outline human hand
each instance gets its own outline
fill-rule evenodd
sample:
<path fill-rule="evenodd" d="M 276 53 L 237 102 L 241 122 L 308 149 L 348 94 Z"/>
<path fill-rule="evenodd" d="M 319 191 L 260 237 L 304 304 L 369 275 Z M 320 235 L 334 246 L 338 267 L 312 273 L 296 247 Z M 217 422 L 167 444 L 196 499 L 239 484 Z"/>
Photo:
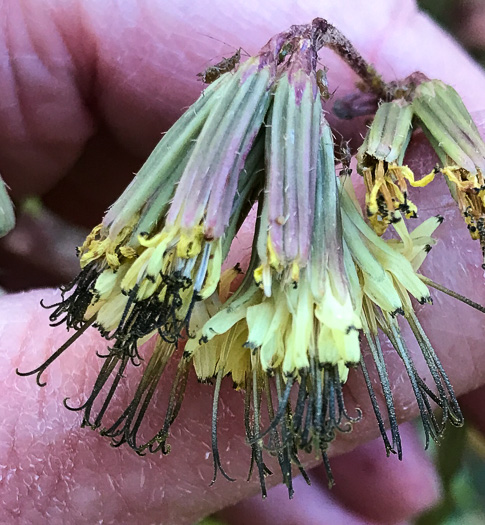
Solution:
<path fill-rule="evenodd" d="M 208 34 L 254 52 L 273 34 L 291 24 L 310 21 L 314 16 L 324 16 L 344 31 L 368 60 L 390 78 L 400 78 L 417 69 L 453 84 L 463 96 L 471 111 L 483 109 L 479 88 L 485 77 L 448 38 L 416 11 L 413 3 L 375 3 L 371 6 L 355 2 L 354 10 L 310 2 L 295 14 L 291 2 L 279 3 L 277 11 L 254 4 L 235 5 L 179 2 L 175 7 L 127 1 L 120 5 L 109 2 L 62 3 L 44 2 L 42 10 L 30 2 L 11 2 L 4 5 L 8 19 L 4 35 L 11 68 L 1 80 L 5 126 L 0 131 L 0 167 L 14 194 L 47 193 L 63 204 L 65 217 L 93 224 L 128 181 L 141 156 L 146 156 L 168 125 L 194 100 L 201 88 L 194 75 L 205 67 L 209 58 L 232 52 L 204 35 Z M 64 330 L 48 328 L 47 314 L 38 307 L 40 297 L 53 298 L 52 292 L 45 291 L 5 297 L 0 301 L 3 359 L 0 369 L 4 375 L 2 459 L 8 484 L 3 489 L 5 520 L 18 516 L 19 523 L 33 523 L 47 519 L 62 522 L 122 521 L 188 523 L 255 493 L 258 484 L 244 482 L 248 453 L 239 425 L 242 401 L 240 392 L 224 392 L 224 409 L 220 419 L 221 449 L 227 470 L 239 479 L 234 485 L 221 480 L 209 489 L 212 465 L 209 455 L 211 389 L 192 383 L 171 440 L 173 450 L 168 457 L 137 458 L 130 450 L 111 449 L 99 435 L 79 428 L 79 416 L 62 408 L 63 397 L 76 397 L 94 377 L 100 364 L 93 352 L 106 346 L 95 332 L 87 334 L 46 375 L 48 386 L 41 390 L 31 381 L 15 377 L 14 368 L 28 369 L 42 361 L 67 338 Z M 480 343 L 484 336 L 481 316 L 438 296 L 433 307 L 424 307 L 420 314 L 458 393 L 472 389 L 485 381 Z M 420 208 L 423 218 L 439 211 L 446 219 L 440 233 L 441 243 L 433 251 L 423 273 L 480 302 L 484 298 L 483 278 L 476 246 L 471 242 L 450 197 L 433 184 Z M 397 357 L 389 355 L 396 405 L 401 419 L 409 419 L 417 413 Z M 328 81 L 339 97 L 352 90 L 356 78 L 329 53 L 321 53 L 330 69 Z M 377 428 L 372 414 L 361 421 L 347 439 L 336 442 L 334 452 L 347 450 L 375 435 Z M 386 515 L 393 521 L 410 515 L 436 496 L 435 484 L 422 489 L 420 504 L 410 498 L 399 515 Z M 368 415 L 370 410 L 365 387 L 356 372 L 349 382 L 349 392 Z M 423 458 L 412 445 L 405 449 L 405 467 L 391 469 L 408 486 L 417 480 L 416 472 L 408 472 L 410 457 Z M 304 500 L 302 488 L 288 509 L 306 511 L 309 504 L 326 498 L 318 484 Z M 421 174 L 433 163 L 428 149 L 417 141 L 413 159 Z M 92 169 L 101 154 L 111 160 L 103 171 Z M 429 464 L 418 472 L 421 479 L 433 479 Z M 115 137 L 118 143 L 99 149 L 107 134 Z M 376 494 L 382 494 L 384 481 L 370 477 L 375 485 Z M 275 501 L 265 502 L 267 512 L 274 512 Z M 341 122 L 341 132 L 350 132 Z M 377 514 L 369 518 L 387 520 Z M 389 513 L 396 511 L 388 502 Z"/>

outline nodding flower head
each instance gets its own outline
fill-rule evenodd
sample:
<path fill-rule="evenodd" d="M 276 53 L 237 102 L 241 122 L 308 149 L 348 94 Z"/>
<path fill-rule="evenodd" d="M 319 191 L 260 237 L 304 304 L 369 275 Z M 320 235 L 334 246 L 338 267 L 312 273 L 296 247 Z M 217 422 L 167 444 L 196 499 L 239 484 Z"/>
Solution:
<path fill-rule="evenodd" d="M 431 175 L 441 172 L 445 177 L 451 194 L 457 203 L 473 239 L 479 239 L 485 263 L 485 144 L 459 94 L 450 86 L 438 80 L 431 80 L 420 83 L 413 96 L 413 110 L 422 128 L 439 157 L 441 165 L 437 166 Z"/>
<path fill-rule="evenodd" d="M 411 297 L 423 304 L 432 302 L 428 286 L 433 286 L 477 308 L 484 309 L 416 273 L 435 241 L 431 237 L 441 218 L 430 218 L 409 233 L 401 215 L 416 216 L 416 209 L 407 196 L 407 183 L 419 187 L 430 181 L 435 174 L 416 182 L 411 171 L 402 164 L 414 112 L 432 135 L 435 129 L 419 107 L 420 91 L 412 103 L 403 99 L 381 104 L 357 157 L 367 190 L 366 209 L 370 224 L 365 221 L 347 178 L 337 176 L 333 135 L 322 108 L 329 96 L 324 69 L 317 70 L 317 51 L 326 44 L 353 60 L 360 75 L 381 91 L 385 87 L 340 33 L 320 18 L 309 25 L 295 26 L 271 39 L 258 55 L 220 75 L 222 65 L 203 78 L 212 83 L 163 138 L 138 174 L 79 250 L 81 269 L 79 276 L 62 290 L 61 301 L 53 306 L 50 320 L 75 332 L 42 366 L 22 375 L 35 374 L 40 385 L 43 371 L 92 325 L 111 343 L 91 393 L 81 407 L 83 424 L 99 429 L 116 445 L 127 444 L 138 453 L 170 451 L 167 439 L 182 403 L 189 372 L 192 367 L 201 382 L 215 383 L 211 428 L 215 479 L 219 472 L 230 480 L 219 455 L 217 425 L 222 380 L 229 375 L 235 387 L 245 391 L 244 421 L 252 465 L 256 465 L 262 492 L 266 496 L 265 477 L 270 473 L 263 458 L 267 450 L 276 457 L 291 497 L 293 464 L 307 477 L 298 456 L 301 451 L 322 455 L 331 484 L 332 476 L 327 456 L 328 446 L 342 432 L 349 432 L 361 417 L 361 410 L 347 411 L 344 385 L 352 369 L 361 368 L 387 452 L 401 453 L 399 430 L 381 341 L 387 338 L 400 357 L 414 391 L 427 438 L 440 439 L 447 421 L 459 426 L 463 420 L 450 382 L 415 314 Z M 240 285 L 235 284 L 240 268 L 220 271 L 236 233 L 255 202 L 258 212 L 249 267 Z M 151 337 L 158 338 L 130 402 L 116 418 L 105 418 L 115 393 L 133 367 L 143 360 L 137 348 Z M 178 361 L 162 427 L 149 437 L 139 429 L 170 361 Z M 410 326 L 434 381 L 430 386 L 418 374 L 397 319 L 402 319 Z M 458 173 L 472 168 L 438 137 L 439 146 L 454 163 L 442 170 L 458 189 Z M 384 418 L 360 345 L 365 337 L 386 405 Z M 399 238 L 385 240 L 380 235 L 392 224 Z M 442 409 L 440 417 L 433 414 L 432 404 Z M 391 426 L 391 440 L 386 433 L 385 418 Z"/>
<path fill-rule="evenodd" d="M 435 242 L 431 235 L 442 221 L 442 217 L 434 217 L 425 221 L 410 234 L 402 220 L 394 222 L 394 227 L 401 239 L 384 241 L 364 222 L 359 209 L 347 193 L 342 192 L 342 209 L 344 238 L 346 242 L 346 266 L 349 270 L 353 301 L 361 305 L 361 316 L 362 332 L 366 339 L 380 381 L 388 419 L 391 427 L 392 445 L 388 440 L 384 424 L 364 359 L 360 362 L 387 452 L 397 453 L 401 459 L 402 453 L 401 445 L 388 374 L 381 346 L 382 339 L 389 341 L 401 359 L 413 389 L 421 415 L 426 438 L 426 447 L 431 437 L 437 441 L 442 437 L 447 421 L 459 427 L 463 424 L 463 418 L 450 382 L 438 358 L 430 341 L 415 315 L 411 297 L 422 304 L 433 303 L 427 285 L 435 286 L 434 282 L 416 273 Z M 434 382 L 434 388 L 430 388 L 418 374 L 398 321 L 401 316 L 410 327 L 420 348 Z M 441 420 L 437 420 L 431 407 L 432 402 L 442 409 Z M 441 287 L 441 291 L 450 292 Z"/>
<path fill-rule="evenodd" d="M 81 274 L 75 281 L 76 289 L 57 306 L 50 318 L 53 322 L 65 315 L 68 327 L 77 328 L 90 319 L 107 338 L 115 340 L 115 348 L 134 357 L 138 340 L 157 332 L 168 343 L 176 343 L 186 328 L 195 302 L 210 296 L 215 290 L 220 277 L 221 265 L 239 220 L 241 209 L 258 180 L 253 169 L 244 165 L 254 144 L 270 102 L 274 65 L 258 56 L 244 63 L 235 73 L 220 78 L 206 89 L 200 98 L 167 133 L 128 188 L 108 211 L 102 223 L 93 230 L 80 249 Z"/>
<path fill-rule="evenodd" d="M 349 118 L 343 107 L 356 104 L 355 110 L 350 116 L 371 112 L 374 105 L 380 100 L 377 111 L 357 155 L 358 171 L 363 175 L 366 188 L 366 211 L 372 227 L 381 236 L 398 217 L 417 217 L 417 208 L 409 198 L 407 184 L 419 188 L 427 185 L 440 173 L 444 176 L 452 196 L 457 203 L 473 239 L 480 240 L 485 267 L 485 143 L 458 93 L 450 86 L 439 80 L 430 80 L 420 72 L 415 72 L 404 80 L 392 82 L 381 99 L 368 93 L 348 96 L 335 104 L 335 113 L 343 118 Z M 439 157 L 440 163 L 428 174 L 416 181 L 410 168 L 402 163 L 413 129 L 421 128 Z M 370 96 L 370 104 L 364 103 Z"/>
<path fill-rule="evenodd" d="M 186 355 L 194 358 L 196 369 L 204 370 L 208 379 L 216 373 L 218 380 L 230 372 L 237 386 L 255 394 L 246 398 L 246 414 L 252 414 L 251 423 L 246 425 L 248 439 L 252 447 L 264 493 L 263 437 L 269 436 L 269 446 L 277 449 L 284 480 L 291 492 L 291 461 L 300 466 L 297 454 L 298 450 L 321 452 L 325 458 L 328 445 L 339 431 L 349 431 L 360 415 L 350 416 L 345 408 L 342 385 L 347 379 L 349 367 L 356 367 L 360 360 L 359 332 L 361 325 L 358 309 L 352 302 L 344 261 L 338 185 L 335 169 L 331 131 L 322 113 L 320 102 L 313 94 L 311 76 L 307 79 L 308 99 L 297 100 L 295 87 L 285 76 L 276 88 L 266 145 L 266 186 L 260 197 L 260 209 L 252 261 L 243 283 L 236 293 L 205 322 L 186 346 Z M 262 390 L 266 398 L 268 427 L 263 429 L 260 396 Z M 289 406 L 292 387 L 299 388 L 297 405 L 294 410 Z M 272 382 L 278 399 L 277 410 L 272 406 Z M 296 130 L 294 140 L 287 127 Z M 296 159 L 303 150 L 305 158 Z"/>

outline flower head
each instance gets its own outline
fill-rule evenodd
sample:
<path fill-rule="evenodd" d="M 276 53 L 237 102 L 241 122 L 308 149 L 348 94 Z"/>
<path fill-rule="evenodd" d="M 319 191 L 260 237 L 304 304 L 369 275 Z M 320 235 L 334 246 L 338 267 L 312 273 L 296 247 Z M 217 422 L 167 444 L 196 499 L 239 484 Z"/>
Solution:
<path fill-rule="evenodd" d="M 232 238 L 226 239 L 226 232 L 235 228 L 242 204 L 255 183 L 254 173 L 244 169 L 246 158 L 255 140 L 270 101 L 271 72 L 272 66 L 259 57 L 249 60 L 235 72 L 212 84 L 164 137 L 132 183 L 107 213 L 102 223 L 93 230 L 79 251 L 82 270 L 72 294 L 58 305 L 51 316 L 53 323 L 66 313 L 66 326 L 76 328 L 91 319 L 107 338 L 116 340 L 115 345 L 121 352 L 135 358 L 138 341 L 156 332 L 167 342 L 176 343 L 186 327 L 195 302 L 212 295 L 219 281 L 222 261 Z"/>
<path fill-rule="evenodd" d="M 358 171 L 363 175 L 366 188 L 366 208 L 370 223 L 379 235 L 383 234 L 389 225 L 403 215 L 408 218 L 417 217 L 417 208 L 408 197 L 407 184 L 418 188 L 428 185 L 439 172 L 444 175 L 452 196 L 457 203 L 473 239 L 479 239 L 485 262 L 485 182 L 483 174 L 485 167 L 485 144 L 461 98 L 453 88 L 439 80 L 430 80 L 419 71 L 402 80 L 389 84 L 357 155 Z M 412 131 L 418 127 L 422 129 L 439 157 L 441 165 L 437 165 L 431 173 L 416 181 L 414 175 L 408 167 L 402 164 Z M 352 106 L 354 114 L 368 113 L 379 98 L 373 95 L 368 104 L 369 94 L 347 96 L 336 104 L 336 113 L 346 119 Z"/>
<path fill-rule="evenodd" d="M 414 93 L 412 106 L 421 126 L 442 163 L 433 172 L 441 172 L 445 177 L 451 193 L 458 205 L 473 239 L 479 239 L 485 261 L 485 144 L 461 98 L 453 88 L 438 80 L 421 82 Z"/>
<path fill-rule="evenodd" d="M 397 221 L 394 226 L 401 239 L 385 241 L 381 239 L 365 224 L 352 200 L 347 195 L 342 199 L 345 238 L 357 272 L 357 278 L 352 279 L 354 301 L 359 300 L 362 304 L 361 320 L 364 334 L 369 346 L 381 383 L 392 433 L 393 444 L 389 443 L 364 360 L 361 364 L 374 408 L 388 453 L 395 452 L 401 457 L 402 452 L 389 381 L 380 342 L 383 337 L 390 342 L 402 360 L 413 389 L 420 411 L 427 442 L 432 438 L 437 440 L 442 436 L 447 420 L 458 426 L 463 425 L 463 419 L 451 384 L 429 340 L 415 315 L 410 295 L 423 304 L 432 302 L 427 283 L 433 283 L 416 273 L 435 242 L 431 235 L 442 221 L 441 217 L 431 218 L 419 225 L 410 235 L 403 221 Z M 400 315 L 408 323 L 420 348 L 434 382 L 438 397 L 423 381 L 417 371 L 398 322 Z M 437 421 L 430 404 L 431 400 L 443 410 L 441 421 Z"/>
<path fill-rule="evenodd" d="M 307 106 L 295 98 L 295 86 L 283 76 L 282 84 L 275 89 L 275 102 L 270 119 L 270 135 L 267 139 L 266 187 L 261 202 L 255 255 L 240 289 L 211 316 L 209 306 L 206 314 L 207 320 L 199 319 L 199 328 L 194 338 L 188 341 L 185 350 L 186 357 L 193 357 L 196 368 L 205 380 L 230 374 L 237 386 L 246 390 L 260 386 L 270 398 L 273 379 L 279 400 L 277 412 L 268 405 L 269 427 L 261 428 L 261 407 L 253 405 L 257 396 L 249 399 L 256 422 L 246 430 L 256 461 L 261 461 L 262 437 L 269 435 L 273 447 L 280 443 L 282 457 L 280 463 L 285 481 L 291 492 L 291 459 L 298 464 L 297 450 L 319 450 L 325 455 L 328 444 L 334 439 L 338 430 L 349 431 L 355 419 L 346 412 L 341 385 L 346 381 L 349 367 L 356 367 L 360 360 L 359 330 L 361 326 L 359 316 L 352 302 L 343 257 L 343 246 L 338 187 L 333 156 L 333 140 L 319 103 L 310 88 Z M 288 404 L 292 387 L 299 383 L 299 407 L 293 412 Z M 298 151 L 305 151 L 305 162 L 296 168 L 288 159 L 294 159 Z M 259 468 L 261 485 L 264 491 L 264 463 Z M 314 126 L 308 126 L 308 115 L 314 114 Z M 306 421 L 303 417 L 305 410 L 314 412 Z M 284 192 L 283 181 L 294 188 Z M 295 129 L 295 139 L 288 133 L 289 129 Z M 300 119 L 305 121 L 305 129 L 301 129 Z M 290 425 L 287 414 L 293 414 Z M 272 202 L 281 205 L 272 209 Z M 293 120 L 288 117 L 294 111 Z"/>

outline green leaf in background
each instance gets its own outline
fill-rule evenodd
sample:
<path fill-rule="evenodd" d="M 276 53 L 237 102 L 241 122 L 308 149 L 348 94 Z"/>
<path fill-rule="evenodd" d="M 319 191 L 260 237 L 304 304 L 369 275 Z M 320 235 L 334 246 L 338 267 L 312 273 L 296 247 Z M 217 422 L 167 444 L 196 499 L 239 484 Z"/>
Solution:
<path fill-rule="evenodd" d="M 418 0 L 418 4 L 421 10 L 425 11 L 429 15 L 438 23 L 445 28 L 449 30 L 453 29 L 453 24 L 456 13 L 457 4 L 456 0 Z"/>
<path fill-rule="evenodd" d="M 208 517 L 198 523 L 197 525 L 225 525 L 225 523 L 219 520 L 212 517 Z"/>
<path fill-rule="evenodd" d="M 437 471 L 441 479 L 443 490 L 442 500 L 437 506 L 418 517 L 415 522 L 416 525 L 484 525 L 485 519 L 485 438 L 472 428 L 465 427 L 460 429 L 451 428 L 446 432 L 443 444 L 435 449 L 435 460 Z"/>
<path fill-rule="evenodd" d="M 452 515 L 456 508 L 456 502 L 453 487 L 454 480 L 461 468 L 466 444 L 466 432 L 465 427 L 460 428 L 450 427 L 446 432 L 443 441 L 436 451 L 436 467 L 441 479 L 443 490 L 443 496 L 442 500 L 437 506 L 421 515 L 416 521 L 416 525 L 436 525 L 444 523 L 445 520 Z"/>

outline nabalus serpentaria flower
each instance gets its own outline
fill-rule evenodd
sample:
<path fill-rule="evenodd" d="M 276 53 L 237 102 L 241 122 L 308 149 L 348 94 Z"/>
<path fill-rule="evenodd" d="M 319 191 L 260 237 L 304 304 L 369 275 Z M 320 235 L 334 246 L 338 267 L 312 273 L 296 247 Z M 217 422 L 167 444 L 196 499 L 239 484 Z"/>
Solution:
<path fill-rule="evenodd" d="M 229 375 L 235 387 L 245 391 L 245 431 L 251 451 L 251 469 L 256 464 L 263 496 L 268 469 L 264 458 L 265 450 L 276 457 L 291 497 L 293 464 L 306 476 L 298 454 L 302 451 L 322 455 L 330 482 L 333 480 L 326 452 L 339 432 L 349 432 L 361 416 L 360 408 L 348 413 L 343 386 L 351 369 L 361 366 L 387 452 L 401 453 L 401 443 L 381 340 L 386 337 L 400 356 L 416 397 L 427 438 L 440 439 L 447 421 L 460 426 L 462 417 L 450 382 L 414 312 L 412 298 L 424 304 L 431 302 L 428 286 L 438 286 L 416 272 L 434 243 L 431 235 L 442 219 L 430 218 L 409 233 L 400 215 L 414 212 L 406 196 L 406 182 L 417 183 L 401 161 L 410 135 L 411 111 L 407 100 L 382 104 L 359 156 L 368 189 L 367 213 L 379 234 L 391 223 L 401 239 L 384 240 L 366 222 L 348 184 L 337 176 L 332 132 L 322 109 L 328 96 L 324 70 L 318 69 L 317 52 L 325 44 L 353 58 L 364 78 L 372 71 L 339 32 L 319 18 L 311 24 L 293 27 L 271 39 L 259 54 L 214 80 L 198 100 L 167 133 L 134 180 L 79 249 L 81 271 L 77 279 L 62 290 L 62 300 L 52 308 L 51 322 L 75 330 L 74 335 L 42 365 L 29 374 L 36 374 L 39 385 L 45 368 L 91 325 L 111 343 L 91 394 L 77 410 L 83 410 L 83 423 L 98 429 L 116 445 L 125 443 L 140 454 L 159 451 L 167 454 L 169 431 L 179 411 L 192 364 L 200 381 L 213 382 L 212 441 L 215 480 L 218 471 L 228 478 L 218 451 L 217 419 L 222 380 Z M 235 235 L 254 202 L 258 209 L 251 259 L 241 284 L 236 284 L 236 269 L 220 272 Z M 154 336 L 158 339 L 131 401 L 114 420 L 104 418 L 113 397 L 133 366 L 141 363 L 138 346 Z M 162 427 L 148 438 L 139 430 L 169 361 L 179 360 Z M 435 383 L 428 386 L 416 371 L 398 320 L 409 323 Z M 386 402 L 386 416 L 382 414 L 361 349 L 362 338 L 367 340 Z M 384 430 L 386 417 L 391 426 L 391 441 Z M 441 409 L 441 416 L 434 416 L 432 403 Z M 371 83 L 382 87 L 377 77 Z"/>
<path fill-rule="evenodd" d="M 272 81 L 275 65 L 269 53 L 250 59 L 233 74 L 222 77 L 207 88 L 199 99 L 165 135 L 134 180 L 108 211 L 100 225 L 95 227 L 79 250 L 81 272 L 75 280 L 62 289 L 62 302 L 52 306 L 51 323 L 63 324 L 80 332 L 93 323 L 108 340 L 114 341 L 112 352 L 134 360 L 139 358 L 137 348 L 139 341 L 158 333 L 164 341 L 175 345 L 187 326 L 195 303 L 208 297 L 215 291 L 220 278 L 221 266 L 240 220 L 240 214 L 257 182 L 254 170 L 245 168 L 246 159 L 253 146 L 270 102 Z"/>

